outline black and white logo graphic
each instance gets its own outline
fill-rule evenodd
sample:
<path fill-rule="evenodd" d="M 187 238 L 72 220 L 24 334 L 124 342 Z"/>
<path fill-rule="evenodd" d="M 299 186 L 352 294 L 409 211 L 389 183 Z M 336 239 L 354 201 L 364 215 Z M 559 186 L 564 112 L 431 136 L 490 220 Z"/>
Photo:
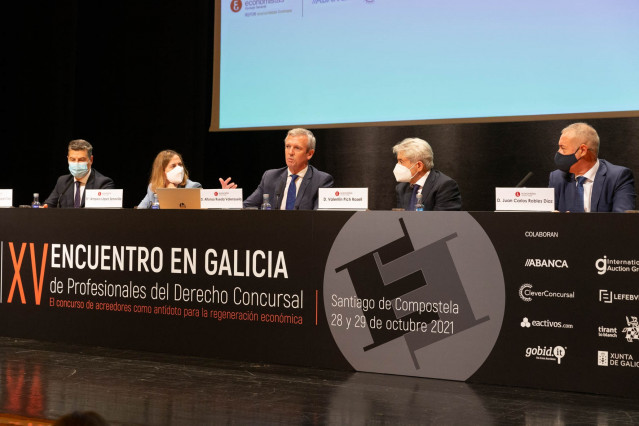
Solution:
<path fill-rule="evenodd" d="M 626 317 L 627 326 L 621 332 L 626 333 L 625 337 L 628 342 L 632 342 L 639 339 L 639 324 L 637 316 L 631 316 L 630 319 Z"/>
<path fill-rule="evenodd" d="M 484 231 L 471 215 L 465 212 L 429 212 L 428 216 L 413 213 L 357 212 L 342 228 L 331 249 L 324 274 L 324 303 L 328 322 L 335 341 L 346 358 L 356 370 L 460 380 L 466 380 L 482 365 L 492 350 L 500 331 L 505 307 L 504 281 L 500 263 L 492 243 Z"/>

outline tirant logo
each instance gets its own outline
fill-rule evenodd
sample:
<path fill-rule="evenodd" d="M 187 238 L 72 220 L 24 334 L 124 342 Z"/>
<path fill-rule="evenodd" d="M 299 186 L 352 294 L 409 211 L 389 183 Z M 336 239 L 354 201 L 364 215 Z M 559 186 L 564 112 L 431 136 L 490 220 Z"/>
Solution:
<path fill-rule="evenodd" d="M 565 357 L 567 348 L 562 346 L 546 346 L 544 347 L 539 346 L 535 347 L 528 347 L 525 351 L 525 355 L 527 358 L 534 357 L 539 360 L 554 361 L 561 365 L 561 360 Z"/>
<path fill-rule="evenodd" d="M 566 260 L 558 259 L 530 259 L 530 258 L 525 261 L 525 267 L 548 268 L 569 268 L 568 264 Z"/>
<path fill-rule="evenodd" d="M 599 275 L 603 275 L 609 272 L 639 272 L 639 260 L 633 259 L 610 259 L 605 256 L 596 260 L 595 263 L 595 267 Z"/>
<path fill-rule="evenodd" d="M 598 337 L 609 338 L 617 338 L 618 334 L 617 327 L 611 327 L 599 326 L 598 329 Z"/>
<path fill-rule="evenodd" d="M 562 323 L 561 321 L 543 320 L 530 320 L 526 317 L 524 317 L 520 324 L 522 328 L 540 327 L 545 328 L 555 328 L 572 329 L 574 328 L 573 324 Z"/>
<path fill-rule="evenodd" d="M 240 0 L 231 0 L 230 4 L 230 8 L 232 11 L 236 13 L 240 11 L 242 7 L 242 1 Z"/>
<path fill-rule="evenodd" d="M 575 299 L 575 292 L 556 292 L 547 290 L 539 291 L 533 291 L 533 285 L 528 283 L 522 285 L 519 289 L 519 296 L 523 301 L 528 302 L 532 301 L 534 297 L 553 298 Z"/>
<path fill-rule="evenodd" d="M 636 340 L 639 340 L 639 324 L 637 316 L 631 316 L 630 319 L 626 316 L 627 327 L 625 327 L 621 332 L 626 333 L 625 337 L 627 341 L 631 343 Z"/>
<path fill-rule="evenodd" d="M 615 293 L 612 291 L 604 289 L 599 289 L 599 301 L 605 303 L 609 303 L 610 305 L 614 301 L 629 301 L 627 302 L 639 301 L 639 294 L 635 294 Z"/>

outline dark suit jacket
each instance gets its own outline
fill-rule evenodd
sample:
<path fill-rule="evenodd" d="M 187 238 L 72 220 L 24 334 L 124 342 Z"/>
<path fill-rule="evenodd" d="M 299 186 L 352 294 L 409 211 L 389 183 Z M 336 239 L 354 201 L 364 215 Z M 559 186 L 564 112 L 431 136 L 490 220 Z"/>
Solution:
<path fill-rule="evenodd" d="M 593 183 L 591 199 L 591 212 L 622 212 L 635 209 L 635 194 L 633 173 L 630 169 L 612 164 L 603 159 L 599 159 L 600 164 Z M 556 170 L 550 173 L 549 186 L 555 190 L 555 209 L 563 212 L 572 210 L 576 189 L 574 174 Z"/>
<path fill-rule="evenodd" d="M 52 192 L 44 203 L 51 207 L 73 208 L 74 204 L 74 177 L 70 174 L 59 177 L 55 186 Z M 91 173 L 84 189 L 114 189 L 115 187 L 112 179 L 101 174 L 95 169 L 91 167 Z M 81 204 L 81 208 L 85 206 L 85 198 L 83 193 Z"/>
<path fill-rule="evenodd" d="M 243 203 L 244 207 L 260 207 L 262 203 L 264 194 L 269 194 L 272 209 L 280 209 L 283 195 L 286 190 L 285 186 L 288 175 L 288 167 L 283 168 L 267 170 L 264 174 L 258 187 Z M 294 209 L 299 210 L 313 210 L 318 208 L 318 188 L 332 188 L 334 183 L 333 178 L 330 174 L 321 171 L 310 165 L 301 183 L 295 200 Z"/>
<path fill-rule="evenodd" d="M 431 170 L 422 189 L 422 194 L 424 206 L 424 210 L 431 211 L 456 211 L 461 210 L 462 204 L 461 196 L 459 188 L 457 184 L 453 179 L 442 173 L 436 170 Z M 413 190 L 407 182 L 397 183 L 396 189 L 397 203 L 398 208 L 408 209 Z"/>

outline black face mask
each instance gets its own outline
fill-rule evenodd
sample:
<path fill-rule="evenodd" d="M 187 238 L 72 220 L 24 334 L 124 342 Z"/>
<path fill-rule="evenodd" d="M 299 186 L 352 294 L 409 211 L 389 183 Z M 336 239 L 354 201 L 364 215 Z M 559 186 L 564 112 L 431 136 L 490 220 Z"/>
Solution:
<path fill-rule="evenodd" d="M 567 173 L 573 164 L 574 165 L 578 160 L 574 155 L 579 151 L 580 147 L 573 154 L 565 155 L 556 152 L 554 159 L 554 161 L 558 169 Z"/>

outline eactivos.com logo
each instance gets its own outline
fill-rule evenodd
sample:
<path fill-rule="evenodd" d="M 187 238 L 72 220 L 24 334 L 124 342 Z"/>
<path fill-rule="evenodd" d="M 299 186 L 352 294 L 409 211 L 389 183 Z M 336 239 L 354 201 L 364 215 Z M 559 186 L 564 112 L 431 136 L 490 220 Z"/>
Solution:
<path fill-rule="evenodd" d="M 546 290 L 540 291 L 533 291 L 533 285 L 529 283 L 524 283 L 519 289 L 519 296 L 523 301 L 528 302 L 532 301 L 534 297 L 553 298 L 575 299 L 575 292 L 559 292 Z"/>
<path fill-rule="evenodd" d="M 500 261 L 490 239 L 474 218 L 466 212 L 432 212 L 428 226 L 424 226 L 422 218 L 409 212 L 367 212 L 355 213 L 343 227 L 334 242 L 326 264 L 323 293 L 327 321 L 337 346 L 354 370 L 459 380 L 465 380 L 472 376 L 488 357 L 499 335 L 505 308 L 505 286 Z"/>
<path fill-rule="evenodd" d="M 231 0 L 230 4 L 230 8 L 232 11 L 236 13 L 240 11 L 242 7 L 242 1 L 240 0 Z"/>

